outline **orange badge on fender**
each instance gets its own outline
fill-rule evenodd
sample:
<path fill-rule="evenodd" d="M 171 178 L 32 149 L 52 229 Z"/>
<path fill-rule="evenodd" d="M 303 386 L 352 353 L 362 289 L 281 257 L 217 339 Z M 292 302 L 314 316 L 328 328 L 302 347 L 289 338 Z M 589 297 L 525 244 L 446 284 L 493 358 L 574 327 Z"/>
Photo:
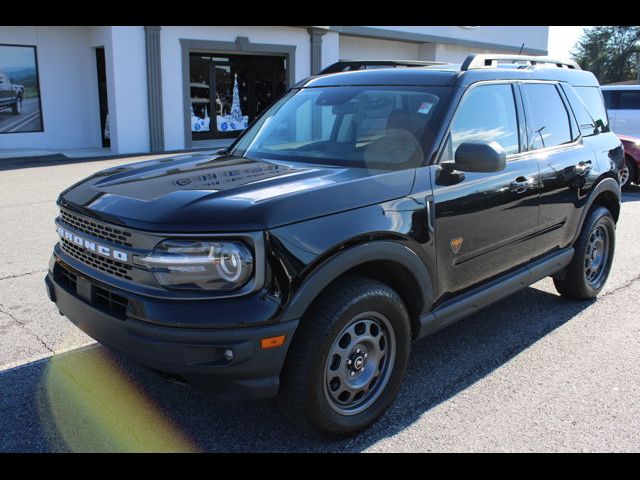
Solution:
<path fill-rule="evenodd" d="M 454 254 L 458 254 L 461 248 L 463 241 L 463 237 L 461 236 L 451 240 L 450 243 L 452 249 L 454 253 Z"/>

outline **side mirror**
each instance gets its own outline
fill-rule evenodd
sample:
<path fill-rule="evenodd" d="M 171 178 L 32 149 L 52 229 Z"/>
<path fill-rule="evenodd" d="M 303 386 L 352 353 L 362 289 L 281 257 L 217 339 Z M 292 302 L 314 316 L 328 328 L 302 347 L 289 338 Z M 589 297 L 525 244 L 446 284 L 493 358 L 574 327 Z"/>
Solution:
<path fill-rule="evenodd" d="M 465 172 L 479 172 L 483 173 L 503 171 L 506 167 L 506 153 L 503 147 L 495 141 L 489 142 L 465 142 L 459 145 L 455 153 L 455 163 L 451 166 L 455 169 Z"/>

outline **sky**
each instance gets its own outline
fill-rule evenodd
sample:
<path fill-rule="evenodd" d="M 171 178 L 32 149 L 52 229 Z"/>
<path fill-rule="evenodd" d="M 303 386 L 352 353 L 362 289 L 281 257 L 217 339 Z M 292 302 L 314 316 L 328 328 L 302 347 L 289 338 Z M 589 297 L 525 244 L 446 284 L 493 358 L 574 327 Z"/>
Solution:
<path fill-rule="evenodd" d="M 579 38 L 585 26 L 549 26 L 548 49 L 548 56 L 562 60 L 571 60 L 570 52 Z"/>
<path fill-rule="evenodd" d="M 25 68 L 33 68 L 35 61 L 33 48 L 29 48 L 10 46 L 0 46 L 0 67 L 8 71 L 11 70 L 15 70 Z"/>

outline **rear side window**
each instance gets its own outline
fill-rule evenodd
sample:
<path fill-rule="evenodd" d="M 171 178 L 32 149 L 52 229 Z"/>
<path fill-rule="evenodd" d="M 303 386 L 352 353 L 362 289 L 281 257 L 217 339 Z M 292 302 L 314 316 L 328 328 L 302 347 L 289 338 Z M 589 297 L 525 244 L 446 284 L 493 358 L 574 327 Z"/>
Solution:
<path fill-rule="evenodd" d="M 620 90 L 618 100 L 618 109 L 623 110 L 632 110 L 640 109 L 640 90 Z"/>
<path fill-rule="evenodd" d="M 575 90 L 581 98 L 587 108 L 588 112 L 594 121 L 595 122 L 601 121 L 605 131 L 608 130 L 609 124 L 606 110 L 601 93 L 600 89 L 596 87 L 575 87 Z"/>
<path fill-rule="evenodd" d="M 572 142 L 569 115 L 555 84 L 543 84 L 527 83 L 523 85 L 527 99 L 529 115 L 528 121 L 529 139 L 529 150 L 547 148 Z"/>
<path fill-rule="evenodd" d="M 453 159 L 456 150 L 461 143 L 471 141 L 481 141 L 486 142 L 495 141 L 503 147 L 507 154 L 519 153 L 518 124 L 512 86 L 508 84 L 493 84 L 476 87 L 467 94 L 459 107 L 452 124 L 450 142 L 447 146 L 448 151 L 445 155 Z"/>
<path fill-rule="evenodd" d="M 600 130 L 596 122 L 588 110 L 584 98 L 577 93 L 575 88 L 565 84 L 562 87 L 568 100 L 578 123 L 581 136 L 590 136 L 599 133 Z M 603 109 L 602 104 L 602 100 L 600 100 L 600 109 Z M 605 125 L 606 123 L 606 113 L 605 115 Z M 601 115 L 605 113 L 601 111 Z"/>

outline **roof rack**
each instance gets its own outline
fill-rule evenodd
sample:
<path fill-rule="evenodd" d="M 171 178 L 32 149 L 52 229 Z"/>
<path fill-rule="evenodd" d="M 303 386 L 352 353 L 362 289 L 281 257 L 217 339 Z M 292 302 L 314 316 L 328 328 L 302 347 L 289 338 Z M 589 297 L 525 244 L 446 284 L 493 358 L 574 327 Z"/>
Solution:
<path fill-rule="evenodd" d="M 543 64 L 552 64 L 559 68 L 566 68 L 570 69 L 581 70 L 580 66 L 575 61 L 564 61 L 543 56 L 510 55 L 508 54 L 477 54 L 470 55 L 466 58 L 461 67 L 462 71 L 487 68 L 497 68 L 499 62 L 503 63 L 510 62 L 514 63 L 519 62 L 529 62 L 530 65 Z"/>
<path fill-rule="evenodd" d="M 339 60 L 339 61 L 325 68 L 319 73 L 320 75 L 324 74 L 363 69 L 367 67 L 389 68 L 406 67 L 421 67 L 435 65 L 447 65 L 447 62 L 427 61 L 401 60 Z"/>

